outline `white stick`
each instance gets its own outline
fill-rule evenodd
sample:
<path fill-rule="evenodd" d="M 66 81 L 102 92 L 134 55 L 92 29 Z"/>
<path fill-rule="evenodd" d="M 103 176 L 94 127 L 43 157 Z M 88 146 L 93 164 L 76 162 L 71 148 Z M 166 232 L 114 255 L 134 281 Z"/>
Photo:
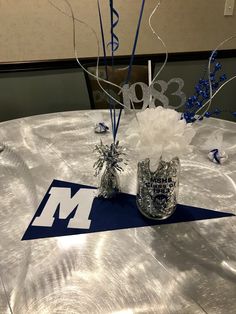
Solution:
<path fill-rule="evenodd" d="M 148 60 L 148 86 L 150 87 L 152 84 L 152 69 L 151 60 Z M 152 96 L 150 91 L 149 106 L 149 108 L 153 108 L 152 100 Z"/>
<path fill-rule="evenodd" d="M 148 60 L 148 85 L 150 86 L 152 82 L 152 71 L 151 64 L 151 60 Z"/>

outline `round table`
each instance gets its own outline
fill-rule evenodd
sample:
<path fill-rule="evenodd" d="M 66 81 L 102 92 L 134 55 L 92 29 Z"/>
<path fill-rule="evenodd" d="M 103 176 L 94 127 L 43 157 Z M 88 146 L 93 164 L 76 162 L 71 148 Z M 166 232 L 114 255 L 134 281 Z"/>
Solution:
<path fill-rule="evenodd" d="M 37 208 L 53 179 L 57 179 L 77 183 L 96 186 L 98 182 L 94 175 L 93 163 L 97 159 L 92 149 L 100 140 L 100 135 L 94 133 L 94 124 L 102 120 L 109 124 L 109 113 L 105 111 L 82 111 L 50 114 L 9 121 L 0 124 L 0 138 L 6 147 L 0 154 L 0 203 L 0 313 L 35 314 L 57 314 L 100 313 L 104 314 L 159 313 L 225 313 L 236 313 L 236 236 L 235 217 L 205 220 L 79 235 L 23 241 L 21 239 Z M 179 203 L 204 208 L 236 214 L 236 124 L 221 120 L 209 118 L 194 126 L 197 132 L 193 141 L 194 151 L 181 159 L 181 170 Z M 219 129 L 223 132 L 223 148 L 229 155 L 229 160 L 223 165 L 213 164 L 207 157 L 207 151 L 203 149 L 206 138 Z M 137 158 L 129 158 L 129 163 L 121 177 L 121 184 L 124 192 L 135 193 Z M 120 144 L 125 147 L 124 131 L 130 120 L 131 115 L 123 115 L 119 131 Z M 102 136 L 103 141 L 107 143 L 111 142 L 111 133 Z"/>

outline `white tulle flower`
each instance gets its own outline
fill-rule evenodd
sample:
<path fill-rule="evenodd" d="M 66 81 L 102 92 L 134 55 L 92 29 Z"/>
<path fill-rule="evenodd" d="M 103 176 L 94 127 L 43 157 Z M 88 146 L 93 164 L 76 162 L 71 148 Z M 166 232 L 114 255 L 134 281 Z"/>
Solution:
<path fill-rule="evenodd" d="M 179 156 L 187 152 L 190 152 L 192 148 L 190 144 L 195 132 L 191 124 L 187 124 L 183 118 L 181 121 L 181 114 L 172 109 L 167 109 L 159 106 L 155 108 L 149 108 L 143 111 L 137 113 L 138 123 L 136 119 L 134 119 L 130 123 L 126 133 L 128 144 L 134 148 L 139 154 L 141 159 L 144 158 L 159 160 L 160 156 L 164 159 L 168 159 L 174 156 Z"/>

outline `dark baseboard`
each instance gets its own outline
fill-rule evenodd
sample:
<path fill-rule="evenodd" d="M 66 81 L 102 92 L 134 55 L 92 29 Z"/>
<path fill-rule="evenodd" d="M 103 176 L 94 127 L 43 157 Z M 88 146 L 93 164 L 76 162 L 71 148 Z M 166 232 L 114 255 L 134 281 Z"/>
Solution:
<path fill-rule="evenodd" d="M 0 73 L 31 71 L 54 70 L 79 68 L 79 66 L 75 59 L 71 58 L 70 59 L 52 60 L 33 61 L 23 62 L 16 62 L 0 63 Z M 168 62 L 184 61 L 199 60 L 207 60 L 212 52 L 210 51 L 199 51 L 195 52 L 190 52 L 170 53 L 169 55 Z M 147 64 L 147 61 L 150 60 L 155 63 L 163 62 L 166 54 L 153 54 L 147 55 L 136 55 L 135 57 L 134 64 Z M 220 58 L 232 58 L 236 57 L 236 49 L 231 49 L 229 50 L 219 50 L 217 57 Z M 129 64 L 130 56 L 116 56 L 115 59 L 115 64 L 120 65 Z M 96 58 L 81 58 L 80 61 L 86 66 L 96 66 Z M 108 64 L 112 63 L 111 62 L 111 57 L 107 57 Z M 100 65 L 104 64 L 102 56 L 100 59 Z"/>

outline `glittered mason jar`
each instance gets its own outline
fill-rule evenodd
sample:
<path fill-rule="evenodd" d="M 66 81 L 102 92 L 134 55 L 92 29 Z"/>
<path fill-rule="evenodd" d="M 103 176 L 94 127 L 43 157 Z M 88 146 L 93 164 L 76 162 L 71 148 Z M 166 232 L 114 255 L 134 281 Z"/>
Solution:
<path fill-rule="evenodd" d="M 145 216 L 151 219 L 160 220 L 165 219 L 171 216 L 174 212 L 176 208 L 178 195 L 179 184 L 180 162 L 178 157 L 174 157 L 171 161 L 165 161 L 161 159 L 160 160 L 156 170 L 151 172 L 150 165 L 150 159 L 148 158 L 139 162 L 138 164 L 137 197 L 137 205 L 141 213 Z"/>

